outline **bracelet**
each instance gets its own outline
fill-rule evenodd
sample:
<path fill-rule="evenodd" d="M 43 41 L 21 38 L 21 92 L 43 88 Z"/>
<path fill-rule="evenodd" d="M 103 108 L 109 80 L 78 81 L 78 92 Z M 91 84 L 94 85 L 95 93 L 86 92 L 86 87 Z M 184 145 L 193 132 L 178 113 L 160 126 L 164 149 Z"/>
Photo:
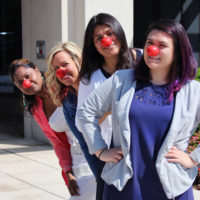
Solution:
<path fill-rule="evenodd" d="M 104 148 L 100 153 L 98 157 L 100 159 L 101 154 L 108 148 Z"/>

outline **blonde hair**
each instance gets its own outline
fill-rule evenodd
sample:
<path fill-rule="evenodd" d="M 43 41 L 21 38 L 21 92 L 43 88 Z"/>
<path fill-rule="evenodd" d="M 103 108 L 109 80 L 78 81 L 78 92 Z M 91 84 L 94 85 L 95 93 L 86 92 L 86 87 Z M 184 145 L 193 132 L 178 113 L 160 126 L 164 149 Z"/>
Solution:
<path fill-rule="evenodd" d="M 79 71 L 80 71 L 81 61 L 81 49 L 74 43 L 70 42 L 67 42 L 63 43 L 59 43 L 51 49 L 46 60 L 48 68 L 47 72 L 45 73 L 46 79 L 46 84 L 52 99 L 55 104 L 59 106 L 62 105 L 63 95 L 63 89 L 66 88 L 67 90 L 67 86 L 66 86 L 60 82 L 56 76 L 56 71 L 55 71 L 53 66 L 52 65 L 52 61 L 54 57 L 55 54 L 61 51 L 64 51 L 68 53 L 75 63 Z"/>

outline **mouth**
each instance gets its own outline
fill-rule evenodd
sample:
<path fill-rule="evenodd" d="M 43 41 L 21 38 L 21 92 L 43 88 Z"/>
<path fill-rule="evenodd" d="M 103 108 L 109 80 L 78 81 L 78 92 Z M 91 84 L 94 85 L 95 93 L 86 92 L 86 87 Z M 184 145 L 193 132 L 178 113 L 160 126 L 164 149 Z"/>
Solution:
<path fill-rule="evenodd" d="M 30 90 L 34 89 L 35 88 L 35 84 L 32 84 L 30 88 Z"/>
<path fill-rule="evenodd" d="M 71 73 L 67 73 L 62 79 L 63 80 L 70 78 L 72 75 Z"/>
<path fill-rule="evenodd" d="M 160 57 L 154 57 L 150 56 L 148 57 L 150 61 L 160 61 Z"/>
<path fill-rule="evenodd" d="M 31 82 L 31 86 L 27 89 L 29 90 L 33 90 L 37 85 L 35 82 Z"/>

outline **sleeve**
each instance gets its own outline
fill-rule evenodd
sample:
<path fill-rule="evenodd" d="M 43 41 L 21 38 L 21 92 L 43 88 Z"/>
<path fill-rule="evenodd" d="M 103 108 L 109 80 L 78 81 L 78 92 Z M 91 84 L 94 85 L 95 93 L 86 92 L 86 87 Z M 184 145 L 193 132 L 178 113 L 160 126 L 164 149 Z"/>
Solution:
<path fill-rule="evenodd" d="M 63 107 L 61 106 L 57 108 L 54 112 L 49 119 L 49 124 L 52 129 L 56 132 L 66 132 L 70 131 L 65 119 L 63 111 Z"/>
<path fill-rule="evenodd" d="M 82 105 L 85 100 L 89 95 L 95 88 L 95 86 L 91 80 L 89 84 L 84 84 L 83 81 L 85 80 L 81 81 L 80 80 L 78 95 L 77 109 L 82 106 Z"/>
<path fill-rule="evenodd" d="M 56 156 L 58 157 L 59 163 L 61 167 L 64 172 L 71 170 L 72 161 L 71 158 L 70 150 L 70 146 L 66 137 L 65 132 L 56 132 L 52 130 L 47 120 L 44 120 L 40 112 L 38 112 L 38 115 L 34 115 L 34 117 L 36 121 L 42 130 L 45 135 L 48 139 L 52 145 L 55 151 Z"/>
<path fill-rule="evenodd" d="M 70 150 L 70 144 L 68 142 L 65 132 L 58 132 L 60 133 L 55 132 L 55 134 L 57 134 L 58 139 L 53 141 L 52 140 L 52 144 L 54 148 L 56 156 L 58 157 L 59 163 L 63 171 L 66 172 L 72 169 L 71 166 L 72 166 L 72 162 Z"/>
<path fill-rule="evenodd" d="M 99 118 L 102 118 L 105 113 L 111 110 L 113 85 L 114 75 L 113 75 L 103 83 L 96 89 L 91 93 L 83 104 L 77 111 L 77 124 L 76 124 L 78 128 L 82 133 L 86 141 L 89 148 L 90 153 L 92 154 L 99 150 L 103 148 L 107 148 L 107 146 L 100 133 L 100 127 L 98 121 Z"/>
<path fill-rule="evenodd" d="M 78 94 L 77 109 L 78 110 L 83 104 L 83 103 L 87 98 L 92 91 L 96 89 L 94 88 L 96 88 L 94 83 L 92 79 L 94 78 L 92 76 L 91 79 L 89 83 L 88 84 L 84 84 L 84 78 L 81 82 L 80 80 Z M 78 128 L 77 119 L 77 114 L 75 117 L 75 124 Z"/>
<path fill-rule="evenodd" d="M 193 160 L 199 164 L 200 164 L 200 144 L 191 152 L 190 156 Z"/>
<path fill-rule="evenodd" d="M 143 53 L 143 49 L 135 48 L 136 52 L 136 59 L 137 61 L 140 60 L 141 56 L 142 58 Z"/>
<path fill-rule="evenodd" d="M 195 97 L 198 102 L 197 113 L 197 118 L 196 116 L 198 124 L 200 125 L 200 84 L 198 81 L 197 86 L 197 88 L 195 90 Z M 192 159 L 196 162 L 200 164 L 200 143 L 191 153 L 190 155 Z M 197 96 L 198 93 L 198 98 Z M 200 130 L 199 133 L 200 135 Z"/>

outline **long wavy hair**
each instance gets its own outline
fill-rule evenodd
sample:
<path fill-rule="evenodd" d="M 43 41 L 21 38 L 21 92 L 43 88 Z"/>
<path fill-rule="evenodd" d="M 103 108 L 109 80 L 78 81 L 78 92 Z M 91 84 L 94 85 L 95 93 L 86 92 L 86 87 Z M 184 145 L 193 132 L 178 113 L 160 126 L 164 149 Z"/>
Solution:
<path fill-rule="evenodd" d="M 17 69 L 22 66 L 26 68 L 29 68 L 36 69 L 36 65 L 32 62 L 28 60 L 25 58 L 20 58 L 22 59 L 17 59 L 11 62 L 9 66 L 9 74 L 12 81 L 15 82 L 14 77 L 14 75 Z M 25 108 L 26 109 L 28 110 L 30 114 L 32 114 L 34 113 L 33 106 L 37 106 L 37 102 L 35 96 L 36 95 L 29 95 L 23 94 L 23 104 Z M 41 74 L 43 78 L 44 79 L 45 79 L 44 74 L 42 71 Z"/>
<path fill-rule="evenodd" d="M 55 54 L 61 51 L 64 51 L 68 53 L 71 57 L 75 63 L 79 71 L 80 71 L 81 61 L 81 49 L 74 43 L 70 42 L 66 42 L 64 43 L 59 43 L 51 49 L 46 60 L 47 62 L 48 69 L 45 75 L 46 77 L 46 84 L 52 99 L 54 103 L 55 104 L 59 106 L 62 105 L 62 102 L 66 92 L 68 91 L 66 90 L 73 90 L 73 88 L 69 86 L 65 86 L 64 84 L 59 81 L 56 75 L 56 71 L 55 71 L 53 66 L 52 65 L 52 61 L 54 57 Z"/>
<path fill-rule="evenodd" d="M 169 100 L 171 100 L 174 92 L 176 92 L 181 89 L 181 87 L 185 84 L 190 80 L 194 79 L 196 75 L 198 66 L 197 62 L 193 53 L 191 45 L 186 32 L 182 25 L 179 23 L 173 20 L 167 19 L 161 19 L 157 21 L 152 23 L 149 27 L 146 34 L 146 39 L 150 32 L 154 30 L 158 30 L 166 33 L 172 37 L 174 46 L 174 60 L 172 64 L 171 69 L 169 73 Z M 136 66 L 135 65 L 134 79 L 137 80 L 141 79 L 142 80 L 150 80 L 151 78 L 149 69 L 144 60 L 144 56 L 142 56 L 142 58 Z"/>
<path fill-rule="evenodd" d="M 117 39 L 120 43 L 121 44 L 121 48 L 118 57 L 118 61 L 116 65 L 116 70 L 130 68 L 136 63 L 133 59 L 131 50 L 128 47 L 125 34 L 122 27 L 116 18 L 115 18 L 111 15 L 104 13 L 100 13 L 100 14 L 93 16 L 90 20 L 88 24 L 85 32 L 83 49 L 82 56 L 82 64 L 80 74 L 80 78 L 84 77 L 84 78 L 88 80 L 89 83 L 90 79 L 90 78 L 93 72 L 98 69 L 101 68 L 104 63 L 104 58 L 96 49 L 93 38 L 94 30 L 98 25 L 105 25 L 110 27 L 113 31 Z"/>

